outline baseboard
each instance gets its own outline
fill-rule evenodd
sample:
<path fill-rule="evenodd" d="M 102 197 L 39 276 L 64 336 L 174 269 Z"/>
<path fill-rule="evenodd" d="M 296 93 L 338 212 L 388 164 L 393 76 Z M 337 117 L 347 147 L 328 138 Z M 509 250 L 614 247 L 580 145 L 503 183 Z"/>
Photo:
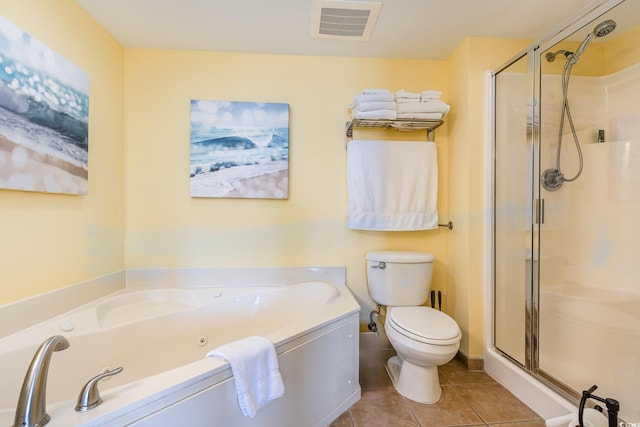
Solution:
<path fill-rule="evenodd" d="M 461 352 L 459 350 L 456 355 L 456 359 L 463 363 L 464 366 L 469 370 L 480 370 L 478 371 L 484 370 L 484 360 L 481 358 L 469 358 Z"/>

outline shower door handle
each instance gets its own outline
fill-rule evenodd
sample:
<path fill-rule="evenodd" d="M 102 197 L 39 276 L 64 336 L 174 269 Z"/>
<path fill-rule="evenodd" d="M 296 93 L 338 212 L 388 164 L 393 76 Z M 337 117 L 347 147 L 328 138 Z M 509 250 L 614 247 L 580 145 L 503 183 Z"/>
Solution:
<path fill-rule="evenodd" d="M 535 210 L 536 216 L 536 220 L 535 222 L 541 225 L 544 224 L 544 199 L 536 199 L 536 206 Z"/>

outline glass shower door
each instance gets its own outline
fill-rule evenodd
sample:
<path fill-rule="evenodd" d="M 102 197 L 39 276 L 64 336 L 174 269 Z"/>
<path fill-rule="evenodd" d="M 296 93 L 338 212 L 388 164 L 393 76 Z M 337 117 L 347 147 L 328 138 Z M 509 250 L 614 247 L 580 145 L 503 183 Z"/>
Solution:
<path fill-rule="evenodd" d="M 528 71 L 529 56 L 524 56 L 495 74 L 494 97 L 496 116 L 494 132 L 495 141 L 494 212 L 494 251 L 494 307 L 494 341 L 495 347 L 521 365 L 527 367 L 530 363 L 530 327 L 527 312 L 530 306 L 532 251 L 532 171 L 533 157 L 532 134 L 533 128 L 531 75 Z"/>
<path fill-rule="evenodd" d="M 640 421 L 640 281 L 640 187 L 640 43 L 640 8 L 637 2 L 625 2 L 611 11 L 585 24 L 583 28 L 552 46 L 542 46 L 540 54 L 540 170 L 560 169 L 566 180 L 557 188 L 547 188 L 541 180 L 540 196 L 544 201 L 544 223 L 540 225 L 538 373 L 571 391 L 579 393 L 596 384 L 596 395 L 620 400 L 620 417 L 630 422 Z M 566 95 L 574 127 L 572 131 L 566 112 L 562 126 L 563 91 Z M 581 51 L 569 78 L 563 79 L 567 63 Z M 601 36 L 593 35 L 613 21 L 618 26 Z"/>

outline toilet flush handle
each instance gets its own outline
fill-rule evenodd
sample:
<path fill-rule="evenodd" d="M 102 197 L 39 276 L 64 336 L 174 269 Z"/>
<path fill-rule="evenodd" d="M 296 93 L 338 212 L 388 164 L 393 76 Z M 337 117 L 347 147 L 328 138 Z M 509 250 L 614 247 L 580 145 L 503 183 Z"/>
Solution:
<path fill-rule="evenodd" d="M 372 263 L 371 268 L 376 269 L 385 269 L 386 267 L 386 263 L 384 262 L 378 262 L 378 264 L 373 264 Z"/>

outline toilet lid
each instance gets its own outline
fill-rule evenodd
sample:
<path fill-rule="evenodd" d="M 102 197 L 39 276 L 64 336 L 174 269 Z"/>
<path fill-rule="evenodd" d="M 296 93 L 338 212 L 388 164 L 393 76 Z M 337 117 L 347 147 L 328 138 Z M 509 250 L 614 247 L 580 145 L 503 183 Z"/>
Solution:
<path fill-rule="evenodd" d="M 408 337 L 416 340 L 422 342 L 435 345 L 447 345 L 454 344 L 460 341 L 461 336 L 461 332 L 456 322 L 446 314 L 438 310 L 427 307 L 421 306 L 419 307 L 395 307 L 390 309 L 387 315 L 391 325 L 396 331 Z"/>

